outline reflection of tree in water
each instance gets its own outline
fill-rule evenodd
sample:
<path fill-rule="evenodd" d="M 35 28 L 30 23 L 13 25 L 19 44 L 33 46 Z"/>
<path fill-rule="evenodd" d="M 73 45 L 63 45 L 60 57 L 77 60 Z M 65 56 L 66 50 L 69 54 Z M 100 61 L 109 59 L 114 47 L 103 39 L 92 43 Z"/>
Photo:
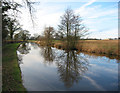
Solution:
<path fill-rule="evenodd" d="M 31 41 L 30 45 L 31 44 L 34 49 L 35 49 L 39 48 L 39 44 L 37 44 L 33 42 L 33 44 Z"/>
<path fill-rule="evenodd" d="M 45 62 L 50 64 L 53 63 L 54 58 L 55 58 L 52 48 L 48 46 L 46 46 L 45 48 L 44 46 L 43 54 L 45 61 Z"/>
<path fill-rule="evenodd" d="M 21 54 L 28 54 L 30 52 L 28 51 L 32 49 L 29 47 L 29 43 L 24 43 L 19 46 L 18 50 L 20 53 Z"/>
<path fill-rule="evenodd" d="M 22 59 L 23 56 L 20 54 L 18 54 L 18 62 L 19 64 L 23 64 Z"/>
<path fill-rule="evenodd" d="M 42 54 L 45 60 L 45 64 L 49 64 L 49 65 L 54 62 L 56 62 L 57 67 L 58 71 L 59 76 L 60 74 L 60 79 L 63 83 L 64 81 L 65 86 L 69 88 L 75 83 L 77 83 L 81 78 L 83 74 L 83 72 L 84 74 L 86 70 L 87 72 L 89 64 L 87 60 L 76 53 L 76 51 L 69 51 L 65 50 L 67 51 L 65 52 L 61 50 L 60 51 L 58 50 L 57 52 L 57 49 L 55 50 L 48 46 L 40 48 L 42 49 Z M 18 55 L 20 62 L 22 62 L 22 58 L 23 54 L 25 54 L 29 53 L 30 47 L 29 49 L 29 45 L 27 42 L 26 44 L 22 44 L 18 49 L 19 55 Z M 35 49 L 37 47 L 36 45 Z M 33 45 L 34 47 L 34 44 Z"/>
<path fill-rule="evenodd" d="M 20 45 L 17 51 L 18 51 L 18 58 L 19 64 L 23 64 L 22 59 L 23 54 L 28 54 L 31 49 L 29 45 L 29 43 L 24 43 Z"/>
<path fill-rule="evenodd" d="M 81 77 L 83 73 L 85 73 L 86 70 L 87 72 L 89 64 L 87 60 L 82 57 L 78 56 L 75 51 L 68 51 L 65 53 L 61 55 L 63 56 L 59 56 L 57 59 L 58 72 L 60 75 L 60 79 L 64 82 L 65 86 L 69 88 L 70 87 L 72 86 L 75 81 L 77 83 Z"/>

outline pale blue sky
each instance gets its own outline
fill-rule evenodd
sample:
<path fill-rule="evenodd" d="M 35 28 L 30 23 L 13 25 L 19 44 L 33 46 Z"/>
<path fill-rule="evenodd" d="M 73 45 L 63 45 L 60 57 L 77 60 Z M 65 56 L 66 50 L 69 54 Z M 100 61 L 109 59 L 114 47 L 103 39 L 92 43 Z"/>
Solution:
<path fill-rule="evenodd" d="M 50 0 L 46 0 L 45 2 L 40 1 L 40 4 L 38 5 L 34 5 L 37 11 L 33 14 L 35 14 L 35 21 L 36 25 L 34 29 L 32 27 L 28 13 L 24 8 L 23 13 L 22 15 L 21 13 L 21 19 L 20 21 L 23 26 L 23 28 L 29 30 L 31 34 L 37 33 L 42 34 L 45 26 L 53 26 L 57 31 L 58 27 L 57 26 L 60 22 L 60 16 L 62 16 L 63 15 L 65 10 L 67 7 L 71 7 L 71 9 L 73 9 L 75 13 L 80 14 L 83 19 L 83 22 L 86 27 L 89 28 L 89 32 L 92 33 L 87 37 L 96 38 L 102 38 L 100 39 L 109 38 L 117 38 L 118 36 L 118 3 L 117 1 L 119 0 L 114 0 L 114 2 L 98 2 L 98 0 L 90 0 L 87 2 L 79 2 L 75 2 L 75 0 L 71 2 L 50 2 Z M 38 1 L 40 0 L 36 0 Z"/>

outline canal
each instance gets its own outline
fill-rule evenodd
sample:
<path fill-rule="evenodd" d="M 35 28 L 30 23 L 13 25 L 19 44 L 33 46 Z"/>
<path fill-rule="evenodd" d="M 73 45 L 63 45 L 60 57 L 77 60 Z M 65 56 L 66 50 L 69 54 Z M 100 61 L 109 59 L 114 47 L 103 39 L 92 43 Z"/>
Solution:
<path fill-rule="evenodd" d="M 107 57 L 103 56 L 95 56 L 82 53 L 81 53 L 77 51 L 68 51 L 62 50 L 52 47 L 48 47 L 46 46 L 44 47 L 34 43 L 25 43 L 20 45 L 17 51 L 19 65 L 21 70 L 23 82 L 23 84 L 27 90 L 28 91 L 117 91 L 118 89 L 118 67 L 119 61 L 116 59 L 111 59 Z"/>

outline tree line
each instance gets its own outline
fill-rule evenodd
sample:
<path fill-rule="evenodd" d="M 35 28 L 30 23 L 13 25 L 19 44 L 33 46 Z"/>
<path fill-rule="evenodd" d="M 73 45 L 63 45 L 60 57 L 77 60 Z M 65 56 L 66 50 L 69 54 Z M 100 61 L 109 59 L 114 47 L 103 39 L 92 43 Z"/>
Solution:
<path fill-rule="evenodd" d="M 73 10 L 69 8 L 68 8 L 64 11 L 66 12 L 62 15 L 64 16 L 59 17 L 61 18 L 60 23 L 58 26 L 58 30 L 56 31 L 55 32 L 54 28 L 49 26 L 50 27 L 45 27 L 44 31 L 44 35 L 42 36 L 38 36 L 38 40 L 45 40 L 47 44 L 49 44 L 53 41 L 51 40 L 61 40 L 66 41 L 67 49 L 75 49 L 76 45 L 78 41 L 78 40 L 87 35 L 88 35 L 88 30 L 82 22 L 82 18 L 79 16 L 81 15 L 75 14 Z"/>
<path fill-rule="evenodd" d="M 23 5 L 21 5 L 15 2 L 11 1 L 4 0 L 0 3 L 2 3 L 2 23 L 3 21 L 2 28 L 2 39 L 3 41 L 8 40 L 29 40 L 27 39 L 36 40 L 43 40 L 48 44 L 49 44 L 53 41 L 51 40 L 61 40 L 66 41 L 66 44 L 71 48 L 75 48 L 75 46 L 78 40 L 83 37 L 87 35 L 88 30 L 84 25 L 82 22 L 82 19 L 79 14 L 75 14 L 75 13 L 71 8 L 67 8 L 65 11 L 65 12 L 60 18 L 60 24 L 58 26 L 58 30 L 56 30 L 52 27 L 51 26 L 47 27 L 45 27 L 43 35 L 34 34 L 34 36 L 31 36 L 29 32 L 30 31 L 24 30 L 23 31 L 22 27 L 18 21 L 15 16 L 18 16 L 14 14 L 15 12 L 20 13 L 19 8 L 19 7 L 23 7 Z M 31 2 L 30 4 L 29 0 L 25 0 L 30 12 L 31 17 L 32 16 L 31 7 Z M 12 11 L 12 15 L 9 15 L 9 11 Z"/>
<path fill-rule="evenodd" d="M 24 4 L 25 5 L 22 5 L 12 0 L 2 0 L 1 2 L 0 0 L 0 5 L 2 5 L 2 40 L 3 42 L 7 40 L 27 40 L 29 37 L 30 36 L 29 31 L 22 29 L 22 27 L 17 19 L 19 13 L 20 13 L 22 12 L 18 9 L 21 7 L 23 7 L 27 6 L 29 10 L 30 15 L 32 16 L 32 11 L 31 13 L 32 9 L 31 2 L 28 0 L 23 0 Z"/>

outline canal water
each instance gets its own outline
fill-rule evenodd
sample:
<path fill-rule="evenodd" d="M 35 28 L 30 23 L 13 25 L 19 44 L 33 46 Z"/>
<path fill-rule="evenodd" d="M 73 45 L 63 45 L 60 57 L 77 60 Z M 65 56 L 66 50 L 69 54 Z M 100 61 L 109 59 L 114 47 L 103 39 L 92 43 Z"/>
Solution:
<path fill-rule="evenodd" d="M 17 51 L 18 56 L 18 60 L 19 64 L 22 74 L 23 84 L 27 90 L 28 91 L 117 91 L 118 89 L 118 67 L 119 61 L 116 59 L 111 59 L 107 57 L 103 56 L 95 56 L 77 52 L 78 51 L 67 51 L 58 49 L 51 47 L 44 47 L 34 43 L 25 43 L 20 45 Z"/>

